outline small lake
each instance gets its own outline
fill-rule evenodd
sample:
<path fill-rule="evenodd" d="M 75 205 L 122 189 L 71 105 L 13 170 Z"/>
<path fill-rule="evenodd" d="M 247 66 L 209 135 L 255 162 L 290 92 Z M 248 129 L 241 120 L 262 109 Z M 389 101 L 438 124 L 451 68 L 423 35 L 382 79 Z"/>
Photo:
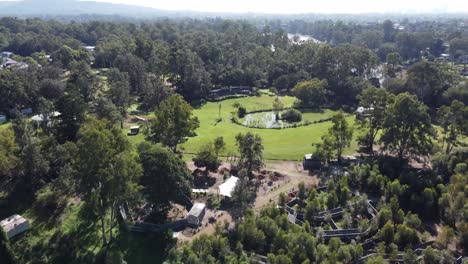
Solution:
<path fill-rule="evenodd" d="M 281 120 L 276 120 L 276 116 L 274 112 L 272 111 L 270 112 L 262 112 L 247 114 L 244 118 L 244 122 L 243 120 L 242 124 L 249 127 L 273 128 L 283 128 L 285 123 Z"/>

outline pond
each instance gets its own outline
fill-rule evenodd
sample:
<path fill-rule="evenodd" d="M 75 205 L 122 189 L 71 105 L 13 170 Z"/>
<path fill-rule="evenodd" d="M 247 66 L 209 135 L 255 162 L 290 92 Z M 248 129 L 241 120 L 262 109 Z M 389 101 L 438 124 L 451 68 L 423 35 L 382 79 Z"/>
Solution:
<path fill-rule="evenodd" d="M 293 123 L 288 122 L 280 120 L 276 120 L 275 112 L 271 111 L 252 113 L 247 114 L 244 118 L 240 119 L 240 121 L 244 126 L 256 128 L 281 128 L 290 127 L 297 123 L 297 125 L 304 124 L 308 124 L 321 121 L 332 117 L 335 113 L 337 112 L 329 109 L 318 110 L 308 109 L 301 109 L 302 115 L 302 121 Z"/>
<path fill-rule="evenodd" d="M 249 127 L 274 128 L 283 128 L 285 123 L 281 120 L 276 120 L 276 116 L 274 112 L 270 111 L 271 112 L 262 112 L 247 114 L 244 118 L 242 124 Z"/>

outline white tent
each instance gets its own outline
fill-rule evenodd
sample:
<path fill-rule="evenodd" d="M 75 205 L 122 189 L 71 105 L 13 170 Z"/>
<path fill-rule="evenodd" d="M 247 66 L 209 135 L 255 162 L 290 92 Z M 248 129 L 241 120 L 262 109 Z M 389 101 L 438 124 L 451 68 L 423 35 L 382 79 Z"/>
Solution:
<path fill-rule="evenodd" d="M 232 176 L 228 179 L 228 180 L 219 186 L 219 194 L 224 196 L 231 197 L 231 195 L 234 190 L 235 186 L 236 186 L 239 179 L 239 178 Z"/>

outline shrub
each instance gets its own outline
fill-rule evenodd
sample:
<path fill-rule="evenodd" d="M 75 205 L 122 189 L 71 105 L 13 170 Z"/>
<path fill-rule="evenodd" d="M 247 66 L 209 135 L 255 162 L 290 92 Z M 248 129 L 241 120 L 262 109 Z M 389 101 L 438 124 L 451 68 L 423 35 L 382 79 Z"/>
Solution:
<path fill-rule="evenodd" d="M 243 118 L 246 115 L 247 111 L 245 107 L 241 106 L 239 106 L 238 109 L 237 113 L 239 118 Z"/>
<path fill-rule="evenodd" d="M 282 119 L 287 121 L 288 122 L 300 122 L 302 119 L 302 113 L 299 111 L 295 109 L 289 109 L 285 111 L 281 114 L 281 117 Z"/>

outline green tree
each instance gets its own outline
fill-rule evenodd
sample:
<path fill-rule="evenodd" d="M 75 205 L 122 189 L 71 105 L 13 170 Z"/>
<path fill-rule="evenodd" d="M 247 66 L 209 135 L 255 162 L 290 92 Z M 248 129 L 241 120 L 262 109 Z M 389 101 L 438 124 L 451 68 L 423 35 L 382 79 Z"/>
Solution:
<path fill-rule="evenodd" d="M 7 129 L 3 128 L 5 129 L 0 129 L 0 180 L 3 180 L 4 177 L 12 176 L 13 170 L 18 164 L 19 160 L 17 156 L 19 148 L 15 141 L 14 133 L 11 129 Z"/>
<path fill-rule="evenodd" d="M 328 86 L 327 80 L 312 79 L 312 80 L 300 82 L 293 89 L 293 94 L 300 100 L 302 105 L 312 107 L 318 108 L 322 106 L 325 102 L 326 87 Z"/>
<path fill-rule="evenodd" d="M 396 95 L 394 102 L 388 106 L 386 112 L 383 124 L 383 130 L 380 141 L 383 143 L 384 150 L 390 151 L 396 153 L 400 161 L 408 154 L 424 155 L 428 154 L 432 146 L 431 138 L 434 133 L 431 123 L 431 119 L 427 111 L 427 107 L 414 96 L 407 93 Z"/>
<path fill-rule="evenodd" d="M 142 179 L 142 185 L 144 188 L 143 192 L 147 193 L 150 201 L 163 211 L 168 209 L 171 201 L 179 201 L 189 194 L 193 179 L 184 161 L 175 154 L 157 146 L 146 143 L 139 146 L 138 150 L 144 173 Z"/>
<path fill-rule="evenodd" d="M 128 78 L 128 74 L 120 72 L 117 68 L 111 68 L 107 73 L 109 88 L 109 93 L 111 100 L 117 107 L 122 117 L 125 117 L 130 103 L 130 84 Z M 123 119 L 121 119 L 121 128 L 123 128 Z"/>
<path fill-rule="evenodd" d="M 238 166 L 247 170 L 248 179 L 252 179 L 253 175 L 253 171 L 257 171 L 261 169 L 264 165 L 263 160 L 263 150 L 264 148 L 262 144 L 262 139 L 259 135 L 249 132 L 244 135 L 240 133 L 236 136 L 236 143 L 238 147 L 240 155 Z"/>
<path fill-rule="evenodd" d="M 334 124 L 330 128 L 327 134 L 322 137 L 323 142 L 328 142 L 331 146 L 331 147 L 335 152 L 338 160 L 341 161 L 342 154 L 345 147 L 349 147 L 351 143 L 353 134 L 353 128 L 348 123 L 343 112 L 335 114 L 332 118 L 332 123 Z"/>
<path fill-rule="evenodd" d="M 437 113 L 437 119 L 442 128 L 442 141 L 445 148 L 446 155 L 450 153 L 454 147 L 460 145 L 460 138 L 464 136 L 468 133 L 468 126 L 466 121 L 468 118 L 468 108 L 461 102 L 457 100 L 453 100 L 450 106 L 444 106 L 439 109 Z"/>
<path fill-rule="evenodd" d="M 225 149 L 225 144 L 224 140 L 222 136 L 215 138 L 215 139 L 213 143 L 215 152 L 217 157 L 219 158 L 219 155 L 221 151 Z"/>
<path fill-rule="evenodd" d="M 7 236 L 2 227 L 0 227 L 0 259 L 3 263 L 8 264 L 12 264 L 17 263 L 17 261 L 13 251 L 11 247 L 10 242 Z"/>
<path fill-rule="evenodd" d="M 207 177 L 209 173 L 209 171 L 216 171 L 220 165 L 221 163 L 217 156 L 215 148 L 213 143 L 211 142 L 210 142 L 202 146 L 193 159 L 194 163 L 195 166 L 199 168 L 205 168 L 205 176 Z"/>
<path fill-rule="evenodd" d="M 56 110 L 61 113 L 59 117 L 60 121 L 57 125 L 58 131 L 58 137 L 61 142 L 64 142 L 68 140 L 72 141 L 76 139 L 76 135 L 82 122 L 84 122 L 86 115 L 86 104 L 81 97 L 73 93 L 70 93 L 60 98 L 56 103 Z"/>
<path fill-rule="evenodd" d="M 192 107 L 179 95 L 172 95 L 161 103 L 155 113 L 155 119 L 151 127 L 151 133 L 150 138 L 153 142 L 162 143 L 170 148 L 173 152 L 177 152 L 177 146 L 183 142 L 187 141 L 187 137 L 193 134 L 195 129 L 199 128 L 199 123 L 198 118 L 192 116 Z"/>
<path fill-rule="evenodd" d="M 421 61 L 411 66 L 408 70 L 407 85 L 410 92 L 417 95 L 420 100 L 431 107 L 438 107 L 441 103 L 442 96 L 443 92 L 449 88 L 452 82 L 452 78 L 448 71 L 441 66 L 435 63 L 427 61 Z"/>
<path fill-rule="evenodd" d="M 393 243 L 394 237 L 394 227 L 393 222 L 389 221 L 388 221 L 379 232 L 379 236 L 387 245 L 391 245 L 389 244 Z"/>
<path fill-rule="evenodd" d="M 373 147 L 376 137 L 382 128 L 387 107 L 391 100 L 390 94 L 383 89 L 374 87 L 370 87 L 360 92 L 362 93 L 358 96 L 359 104 L 360 106 L 371 110 L 367 115 L 362 118 L 355 120 L 359 125 L 365 132 L 365 136 L 363 142 L 369 151 L 373 152 Z"/>
<path fill-rule="evenodd" d="M 129 202 L 137 195 L 138 188 L 138 180 L 141 174 L 141 168 L 136 159 L 136 156 L 132 153 L 130 144 L 119 128 L 114 127 L 109 131 L 102 122 L 96 120 L 90 120 L 82 125 L 79 132 L 77 145 L 78 149 L 78 156 L 75 164 L 81 191 L 85 194 L 85 201 L 94 207 L 101 223 L 103 243 L 106 244 L 112 241 L 113 237 L 112 229 L 117 218 L 116 208 L 120 203 Z M 110 221 L 105 221 L 110 211 Z"/>

